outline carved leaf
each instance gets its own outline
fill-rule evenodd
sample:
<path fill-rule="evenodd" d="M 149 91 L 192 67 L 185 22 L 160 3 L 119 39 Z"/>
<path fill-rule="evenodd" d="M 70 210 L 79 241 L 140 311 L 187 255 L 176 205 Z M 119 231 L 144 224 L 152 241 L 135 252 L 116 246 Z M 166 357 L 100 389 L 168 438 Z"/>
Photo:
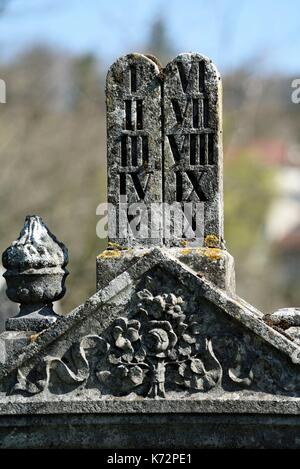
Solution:
<path fill-rule="evenodd" d="M 122 354 L 122 359 L 127 362 L 128 362 L 128 363 L 132 361 L 134 357 L 133 349 L 129 350 L 129 351 Z"/>
<path fill-rule="evenodd" d="M 121 377 L 126 377 L 128 374 L 128 369 L 127 367 L 123 365 L 119 365 L 117 368 L 118 375 Z"/>
<path fill-rule="evenodd" d="M 170 296 L 171 304 L 176 305 L 177 303 L 177 297 L 172 293 L 168 296 Z"/>
<path fill-rule="evenodd" d="M 206 350 L 202 358 L 193 358 L 182 363 L 180 365 L 178 369 L 179 374 L 183 379 L 184 385 L 189 388 L 201 391 L 207 391 L 215 386 L 220 382 L 222 375 L 222 369 L 220 364 L 214 354 L 212 347 L 211 340 L 206 340 Z M 182 384 L 182 382 L 178 382 L 178 384 Z"/>
<path fill-rule="evenodd" d="M 173 348 L 173 349 L 170 350 L 169 349 L 167 354 L 170 360 L 175 361 L 178 359 L 178 354 L 177 350 Z"/>
<path fill-rule="evenodd" d="M 183 334 L 182 336 L 183 340 L 189 344 L 194 344 L 196 341 L 196 339 L 192 337 L 188 334 Z"/>
<path fill-rule="evenodd" d="M 108 382 L 111 377 L 111 372 L 107 370 L 103 371 L 101 371 L 96 373 L 96 375 L 99 380 L 100 381 L 104 383 Z"/>
<path fill-rule="evenodd" d="M 191 388 L 202 391 L 205 389 L 205 384 L 204 379 L 196 375 L 195 375 L 191 377 L 190 386 Z"/>
<path fill-rule="evenodd" d="M 144 377 L 143 370 L 138 366 L 134 366 L 130 368 L 128 375 L 133 383 L 136 385 L 140 385 L 143 381 Z"/>
<path fill-rule="evenodd" d="M 179 353 L 184 356 L 189 356 L 192 352 L 192 350 L 190 346 L 188 345 L 186 346 L 179 346 L 178 349 Z"/>
<path fill-rule="evenodd" d="M 112 364 L 117 364 L 121 363 L 121 357 L 119 357 L 112 353 L 110 353 L 107 358 L 108 362 Z"/>
<path fill-rule="evenodd" d="M 193 359 L 192 358 L 190 367 L 193 372 L 199 375 L 201 375 L 205 374 L 205 369 L 203 363 L 200 359 Z"/>
<path fill-rule="evenodd" d="M 132 327 L 129 327 L 127 330 L 127 335 L 130 342 L 135 342 L 140 338 L 138 330 Z"/>
<path fill-rule="evenodd" d="M 151 294 L 149 290 L 145 289 L 144 290 L 137 292 L 138 299 L 139 298 L 143 300 L 144 299 L 153 299 L 153 295 Z"/>
<path fill-rule="evenodd" d="M 178 373 L 179 371 L 180 376 L 185 377 L 185 375 L 187 368 L 187 364 L 184 362 L 185 363 L 181 363 L 178 368 Z"/>
<path fill-rule="evenodd" d="M 126 339 L 122 336 L 120 335 L 116 340 L 116 346 L 121 349 L 125 351 L 129 351 L 132 352 L 133 350 L 132 346 L 130 342 L 130 340 Z"/>
<path fill-rule="evenodd" d="M 146 356 L 146 352 L 144 348 L 142 347 L 141 346 L 135 354 L 134 357 L 136 360 L 136 361 L 140 362 L 144 361 L 144 360 Z"/>
<path fill-rule="evenodd" d="M 29 394 L 35 394 L 39 393 L 43 391 L 46 384 L 45 380 L 41 382 L 39 380 L 36 384 L 27 379 L 25 375 L 22 373 L 21 369 L 18 369 L 17 374 L 17 381 L 12 390 L 12 392 L 20 391 L 24 391 L 28 393 Z"/>
<path fill-rule="evenodd" d="M 245 386 L 249 386 L 252 384 L 253 380 L 253 373 L 251 369 L 249 375 L 250 376 L 243 378 L 241 378 L 236 375 L 235 370 L 231 369 L 228 369 L 228 374 L 231 380 L 239 384 L 241 384 Z"/>
<path fill-rule="evenodd" d="M 123 328 L 120 326 L 115 326 L 113 330 L 113 336 L 115 340 L 118 340 L 121 335 L 122 337 L 123 332 Z"/>
<path fill-rule="evenodd" d="M 188 327 L 188 325 L 186 323 L 182 322 L 180 322 L 177 327 L 178 334 L 179 336 L 183 334 L 186 330 Z"/>

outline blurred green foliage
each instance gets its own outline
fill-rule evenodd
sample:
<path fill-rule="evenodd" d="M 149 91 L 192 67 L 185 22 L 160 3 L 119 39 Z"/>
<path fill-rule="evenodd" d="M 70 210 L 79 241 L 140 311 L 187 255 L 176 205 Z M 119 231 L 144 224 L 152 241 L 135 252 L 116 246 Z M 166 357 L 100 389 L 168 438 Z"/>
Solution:
<path fill-rule="evenodd" d="M 229 250 L 240 259 L 244 259 L 248 255 L 248 251 L 254 244 L 265 242 L 264 232 L 263 228 L 266 215 L 274 194 L 274 180 L 275 170 L 265 165 L 259 161 L 258 156 L 242 152 L 225 164 L 224 181 L 224 201 L 225 223 L 225 239 Z"/>

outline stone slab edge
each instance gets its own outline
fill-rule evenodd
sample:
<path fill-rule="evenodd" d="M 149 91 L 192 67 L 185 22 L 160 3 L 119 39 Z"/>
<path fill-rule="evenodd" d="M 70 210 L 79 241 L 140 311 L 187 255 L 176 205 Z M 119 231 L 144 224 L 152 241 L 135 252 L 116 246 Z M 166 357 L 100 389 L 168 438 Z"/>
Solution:
<path fill-rule="evenodd" d="M 26 398 L 19 396 L 10 397 L 9 401 L 0 399 L 0 415 L 59 414 L 82 414 L 86 413 L 91 414 L 142 414 L 158 414 L 190 413 L 201 414 L 269 414 L 292 415 L 300 415 L 300 398 L 276 396 L 261 393 L 247 397 L 238 397 L 234 398 L 231 393 L 218 398 L 208 397 L 204 395 L 200 398 L 194 399 L 183 399 L 185 398 L 155 400 L 151 399 L 137 400 L 130 400 L 121 398 L 113 399 L 93 399 L 83 400 L 72 396 L 72 400 L 63 399 L 49 400 L 36 400 L 26 401 Z"/>

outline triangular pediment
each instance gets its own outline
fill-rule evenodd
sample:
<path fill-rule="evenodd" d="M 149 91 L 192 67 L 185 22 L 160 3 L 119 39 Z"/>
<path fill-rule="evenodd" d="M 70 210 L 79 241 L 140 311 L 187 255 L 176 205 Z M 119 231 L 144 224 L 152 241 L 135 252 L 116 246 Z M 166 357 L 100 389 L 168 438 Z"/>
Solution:
<path fill-rule="evenodd" d="M 217 393 L 221 390 L 229 392 L 251 391 L 298 395 L 300 390 L 299 367 L 300 348 L 285 336 L 264 323 L 261 313 L 238 297 L 232 297 L 171 256 L 166 249 L 155 248 L 149 251 L 127 270 L 118 276 L 79 307 L 38 336 L 18 357 L 0 369 L 0 378 L 3 392 L 28 396 L 47 392 L 51 396 L 88 392 L 106 399 L 134 396 L 170 398 L 196 396 L 204 392 Z"/>

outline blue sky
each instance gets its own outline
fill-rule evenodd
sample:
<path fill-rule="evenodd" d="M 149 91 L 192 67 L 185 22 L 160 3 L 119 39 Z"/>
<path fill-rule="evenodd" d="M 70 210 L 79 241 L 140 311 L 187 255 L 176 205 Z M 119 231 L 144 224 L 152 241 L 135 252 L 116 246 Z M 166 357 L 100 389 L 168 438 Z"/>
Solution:
<path fill-rule="evenodd" d="M 175 52 L 195 51 L 203 53 L 212 58 L 222 72 L 234 69 L 244 64 L 262 71 L 295 74 L 300 73 L 300 0 L 135 0 L 9 0 L 9 4 L 5 13 L 0 20 L 0 58 L 10 58 L 17 52 L 35 43 L 49 43 L 53 46 L 75 53 L 94 52 L 106 66 L 120 55 L 132 51 L 139 51 L 147 41 L 152 23 L 160 15 L 165 18 L 167 30 Z"/>

